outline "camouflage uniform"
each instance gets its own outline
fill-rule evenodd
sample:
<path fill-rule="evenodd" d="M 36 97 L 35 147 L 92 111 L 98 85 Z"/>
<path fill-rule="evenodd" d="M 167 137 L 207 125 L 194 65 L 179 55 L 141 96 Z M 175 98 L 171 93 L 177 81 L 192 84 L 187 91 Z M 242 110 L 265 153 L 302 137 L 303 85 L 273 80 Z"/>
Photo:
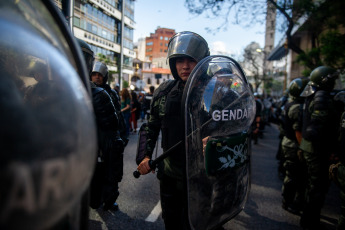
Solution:
<path fill-rule="evenodd" d="M 330 155 L 336 151 L 337 141 L 336 132 L 333 131 L 337 129 L 337 120 L 335 113 L 333 102 L 328 91 L 320 90 L 314 94 L 306 98 L 303 111 L 303 129 L 302 136 L 303 136 L 300 148 L 303 152 L 303 156 L 307 166 L 307 178 L 305 204 L 301 218 L 301 227 L 318 227 L 320 222 L 320 212 L 325 200 L 325 196 L 328 190 L 330 181 L 329 182 L 328 173 L 329 161 Z"/>
<path fill-rule="evenodd" d="M 340 155 L 340 161 L 338 164 L 334 164 L 330 166 L 330 176 L 334 181 L 340 189 L 341 209 L 341 214 L 339 218 L 338 223 L 337 230 L 345 229 L 345 111 L 342 115 L 340 126 L 340 138 L 341 142 Z"/>
<path fill-rule="evenodd" d="M 303 165 L 300 161 L 298 157 L 297 153 L 299 149 L 299 144 L 296 138 L 295 132 L 298 131 L 300 132 L 302 129 L 301 117 L 302 109 L 301 107 L 303 104 L 301 100 L 294 99 L 294 100 L 290 98 L 289 102 L 285 106 L 284 110 L 285 114 L 284 132 L 285 134 L 282 141 L 282 148 L 284 159 L 283 165 L 285 170 L 285 176 L 282 189 L 283 203 L 283 208 L 293 212 L 297 212 L 301 207 L 303 201 L 304 191 L 304 178 L 305 173 L 303 169 Z"/>

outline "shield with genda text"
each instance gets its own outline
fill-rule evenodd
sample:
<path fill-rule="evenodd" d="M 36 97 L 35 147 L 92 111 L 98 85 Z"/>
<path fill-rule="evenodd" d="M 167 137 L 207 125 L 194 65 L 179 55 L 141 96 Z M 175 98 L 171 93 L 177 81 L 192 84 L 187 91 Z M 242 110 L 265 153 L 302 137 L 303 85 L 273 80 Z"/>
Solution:
<path fill-rule="evenodd" d="M 255 101 L 246 77 L 240 65 L 230 57 L 222 56 L 209 56 L 200 61 L 194 69 L 186 84 L 183 97 L 186 134 L 185 144 L 186 150 L 186 167 L 189 223 L 192 229 L 204 230 L 213 229 L 224 224 L 239 213 L 244 207 L 250 188 L 250 157 L 251 149 L 249 131 L 255 115 Z"/>

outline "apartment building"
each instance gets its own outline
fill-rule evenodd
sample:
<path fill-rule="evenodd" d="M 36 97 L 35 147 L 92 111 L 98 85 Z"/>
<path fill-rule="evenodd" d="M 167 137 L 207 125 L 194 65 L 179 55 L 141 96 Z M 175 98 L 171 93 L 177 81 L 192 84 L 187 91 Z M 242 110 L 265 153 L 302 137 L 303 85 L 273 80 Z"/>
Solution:
<path fill-rule="evenodd" d="M 67 1 L 69 5 L 73 7 L 72 21 L 70 21 L 71 26 L 74 36 L 85 41 L 89 44 L 95 55 L 96 60 L 100 60 L 106 63 L 116 83 L 123 80 L 129 81 L 130 76 L 134 74 L 133 61 L 135 54 L 133 45 L 134 19 L 134 0 L 55 0 L 57 6 L 61 8 L 65 3 Z M 120 81 L 119 76 L 123 76 Z"/>
<path fill-rule="evenodd" d="M 149 37 L 146 37 L 146 47 L 145 56 L 149 58 L 152 62 L 154 58 L 162 58 L 162 57 L 166 58 L 167 54 L 169 39 L 176 33 L 174 29 L 162 28 L 158 27 L 155 31 L 155 33 L 151 33 Z"/>
<path fill-rule="evenodd" d="M 154 86 L 156 88 L 163 82 L 169 79 L 173 79 L 170 70 L 169 66 L 167 62 L 167 53 L 169 41 L 172 36 L 176 33 L 174 29 L 171 29 L 158 27 L 154 33 L 150 33 L 150 36 L 145 38 L 139 39 L 136 49 L 137 53 L 137 57 L 136 62 L 138 62 L 139 68 L 137 71 L 138 77 L 132 78 L 130 84 L 135 86 L 138 85 L 135 81 L 140 78 L 141 89 L 148 92 L 150 86 Z"/>

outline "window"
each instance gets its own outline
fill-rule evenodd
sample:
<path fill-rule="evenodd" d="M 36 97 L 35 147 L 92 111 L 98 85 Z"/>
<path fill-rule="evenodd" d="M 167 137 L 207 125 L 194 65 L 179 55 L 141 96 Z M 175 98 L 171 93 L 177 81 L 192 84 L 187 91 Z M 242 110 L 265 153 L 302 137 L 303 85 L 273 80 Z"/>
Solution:
<path fill-rule="evenodd" d="M 160 40 L 163 40 L 163 36 L 160 36 Z"/>
<path fill-rule="evenodd" d="M 75 17 L 73 21 L 75 26 L 80 27 L 80 18 L 76 17 Z"/>
<path fill-rule="evenodd" d="M 152 46 L 153 44 L 153 42 L 149 42 L 145 44 L 148 46 Z"/>
<path fill-rule="evenodd" d="M 151 85 L 151 78 L 147 78 L 147 84 L 150 85 Z"/>
<path fill-rule="evenodd" d="M 170 39 L 167 37 L 163 38 L 167 41 Z"/>

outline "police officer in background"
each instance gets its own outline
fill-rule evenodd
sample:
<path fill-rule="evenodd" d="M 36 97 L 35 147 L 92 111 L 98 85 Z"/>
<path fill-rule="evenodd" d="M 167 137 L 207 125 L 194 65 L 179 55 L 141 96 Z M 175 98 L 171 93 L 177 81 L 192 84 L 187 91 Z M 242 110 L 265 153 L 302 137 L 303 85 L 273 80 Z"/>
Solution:
<path fill-rule="evenodd" d="M 170 39 L 168 47 L 168 59 L 170 67 L 174 80 L 163 82 L 155 91 L 151 102 L 150 115 L 147 128 L 148 138 L 146 148 L 146 156 L 138 166 L 138 171 L 142 174 L 146 174 L 151 171 L 148 163 L 152 156 L 153 151 L 160 131 L 162 131 L 162 146 L 164 151 L 173 146 L 184 138 L 184 122 L 181 110 L 181 103 L 184 87 L 187 80 L 193 69 L 200 60 L 209 55 L 209 50 L 207 42 L 198 34 L 191 32 L 181 32 L 176 34 Z M 159 168 L 157 177 L 160 181 L 160 191 L 162 212 L 166 230 L 189 229 L 187 217 L 187 198 L 184 184 L 185 176 L 185 151 L 182 144 L 174 149 L 172 154 L 164 160 Z"/>
<path fill-rule="evenodd" d="M 304 197 L 304 180 L 305 176 L 304 167 L 300 161 L 297 154 L 302 137 L 302 117 L 304 98 L 300 97 L 300 95 L 308 82 L 308 79 L 297 78 L 290 82 L 288 91 L 289 93 L 289 98 L 287 103 L 285 104 L 283 112 L 284 120 L 283 128 L 285 134 L 282 140 L 282 147 L 284 163 L 283 164 L 285 171 L 285 177 L 283 182 L 282 193 L 283 198 L 282 207 L 288 211 L 297 214 L 302 208 Z"/>
<path fill-rule="evenodd" d="M 254 95 L 255 96 L 256 110 L 255 118 L 252 124 L 252 137 L 254 141 L 254 144 L 258 144 L 258 139 L 262 122 L 261 117 L 262 117 L 263 103 L 262 105 L 260 98 L 259 100 L 259 96 L 257 92 L 255 92 Z"/>
<path fill-rule="evenodd" d="M 341 116 L 340 123 L 340 127 L 339 131 L 340 137 L 340 155 L 339 157 L 340 161 L 336 163 L 331 165 L 329 169 L 329 173 L 330 177 L 340 189 L 341 208 L 341 212 L 338 221 L 337 230 L 340 230 L 345 229 L 345 108 L 344 106 L 344 110 Z M 345 90 L 344 90 L 340 92 L 335 96 L 335 100 L 338 95 L 340 100 L 341 101 L 345 104 Z"/>
<path fill-rule="evenodd" d="M 109 94 L 112 99 L 114 105 L 119 119 L 119 129 L 120 135 L 126 146 L 128 142 L 128 139 L 126 135 L 126 127 L 124 117 L 121 111 L 120 97 L 117 91 L 116 90 L 111 88 L 107 83 L 108 79 L 108 75 L 109 73 L 107 68 L 105 64 L 100 62 L 96 62 L 93 66 L 93 69 L 91 74 L 93 74 L 94 80 L 91 79 L 97 86 L 102 88 Z"/>
<path fill-rule="evenodd" d="M 98 146 L 99 144 L 98 156 L 95 173 L 91 183 L 91 197 L 90 206 L 93 208 L 97 208 L 104 202 L 103 210 L 117 210 L 118 208 L 116 201 L 119 195 L 118 187 L 118 183 L 121 182 L 123 174 L 123 159 L 124 143 L 120 136 L 119 127 L 119 117 L 115 105 L 118 102 L 116 98 L 112 98 L 108 92 L 112 92 L 109 86 L 105 83 L 108 76 L 108 70 L 105 64 L 99 62 L 95 62 L 92 69 L 91 76 L 94 108 L 95 110 L 98 129 Z"/>
<path fill-rule="evenodd" d="M 337 148 L 337 133 L 333 130 L 337 130 L 339 118 L 336 114 L 336 110 L 332 99 L 330 93 L 334 87 L 335 81 L 338 76 L 337 72 L 332 68 L 324 66 L 320 66 L 313 70 L 310 75 L 310 80 L 301 95 L 305 100 L 303 111 L 303 117 L 302 140 L 300 145 L 307 168 L 307 176 L 305 204 L 300 221 L 301 227 L 305 229 L 320 229 L 320 211 L 323 206 L 325 198 L 329 185 L 328 170 L 330 154 L 334 153 Z"/>

